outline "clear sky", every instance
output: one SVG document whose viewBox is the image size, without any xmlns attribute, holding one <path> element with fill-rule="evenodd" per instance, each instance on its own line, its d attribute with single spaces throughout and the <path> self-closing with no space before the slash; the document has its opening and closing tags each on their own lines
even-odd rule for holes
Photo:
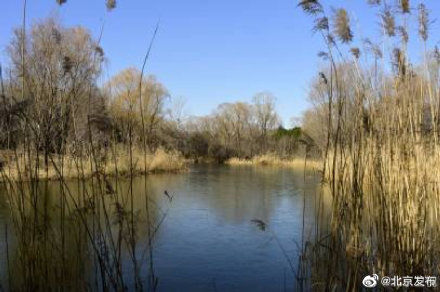
<svg viewBox="0 0 440 292">
<path fill-rule="evenodd" d="M 155 75 L 169 90 L 173 97 L 183 97 L 187 100 L 186 107 L 190 114 L 201 115 L 210 113 L 219 103 L 240 100 L 249 102 L 254 94 L 261 91 L 271 91 L 277 98 L 277 109 L 287 126 L 292 116 L 298 116 L 309 106 L 306 99 L 308 85 L 321 64 L 316 55 L 322 46 L 319 36 L 311 33 L 312 20 L 296 7 L 297 0 L 118 0 L 116 9 L 107 14 L 104 0 L 69 0 L 60 8 L 54 0 L 28 0 L 28 23 L 50 15 L 58 15 L 66 26 L 81 25 L 90 29 L 94 35 L 98 36 L 102 23 L 105 23 L 102 46 L 109 61 L 104 79 L 129 66 L 139 67 L 157 21 L 161 19 L 160 30 L 146 72 Z M 378 20 L 372 20 L 376 12 L 367 8 L 366 0 L 325 0 L 321 1 L 336 8 L 344 4 L 350 12 L 358 38 L 377 36 L 379 32 Z M 7 59 L 4 49 L 11 38 L 12 29 L 20 25 L 22 0 L 1 0 L 0 37 L 0 61 L 4 64 Z M 440 10 L 440 0 L 426 0 L 426 4 L 432 11 L 433 18 L 437 17 Z M 435 43 L 440 40 L 438 23 L 433 23 L 431 36 Z M 411 51 L 419 52 L 420 43 L 414 42 Z M 416 59 L 421 53 L 412 53 Z M 413 0 L 413 6 L 420 2 Z M 418 14 L 413 11 L 413 18 Z"/>
</svg>

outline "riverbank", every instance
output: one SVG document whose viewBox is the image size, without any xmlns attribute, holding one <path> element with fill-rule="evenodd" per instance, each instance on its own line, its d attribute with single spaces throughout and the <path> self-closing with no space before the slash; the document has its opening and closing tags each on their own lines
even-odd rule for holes
<svg viewBox="0 0 440 292">
<path fill-rule="evenodd" d="M 153 153 L 148 153 L 145 160 L 144 154 L 138 149 L 133 150 L 131 158 L 128 150 L 120 148 L 106 155 L 101 155 L 100 158 L 84 157 L 76 157 L 68 155 L 63 156 L 57 155 L 51 155 L 48 162 L 48 167 L 45 167 L 43 156 L 34 156 L 29 159 L 29 157 L 20 153 L 8 152 L 10 153 L 2 153 L 0 157 L 2 164 L 0 168 L 0 182 L 11 181 L 28 181 L 32 178 L 40 180 L 52 180 L 82 178 L 89 178 L 99 172 L 108 176 L 117 176 L 126 177 L 131 175 L 138 175 L 167 172 L 178 172 L 187 170 L 188 162 L 181 154 L 175 151 L 166 151 L 162 149 L 158 149 Z"/>
<path fill-rule="evenodd" d="M 236 158 L 232 158 L 226 161 L 225 164 L 236 166 L 245 165 L 273 166 L 277 166 L 297 168 L 302 168 L 306 167 L 308 169 L 318 170 L 322 169 L 322 162 L 318 160 L 308 160 L 306 161 L 302 158 L 282 158 L 278 156 L 271 154 L 264 154 L 266 155 L 261 155 L 248 159 Z"/>
</svg>

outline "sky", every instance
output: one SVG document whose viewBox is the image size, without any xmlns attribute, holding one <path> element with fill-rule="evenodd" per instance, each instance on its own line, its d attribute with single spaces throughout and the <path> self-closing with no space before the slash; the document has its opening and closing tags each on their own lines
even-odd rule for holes
<svg viewBox="0 0 440 292">
<path fill-rule="evenodd" d="M 108 13 L 103 0 L 69 0 L 62 6 L 58 6 L 55 0 L 28 0 L 27 21 L 29 25 L 48 16 L 57 16 L 65 26 L 81 25 L 89 29 L 98 38 L 102 25 L 104 29 L 101 43 L 108 61 L 101 82 L 125 68 L 131 66 L 140 67 L 156 24 L 160 19 L 160 28 L 146 70 L 147 74 L 154 74 L 168 89 L 172 97 L 186 100 L 185 113 L 193 115 L 203 115 L 211 113 L 218 104 L 225 102 L 244 101 L 251 102 L 252 96 L 259 92 L 270 91 L 276 98 L 277 110 L 287 127 L 292 117 L 300 117 L 303 111 L 310 107 L 307 98 L 309 84 L 322 65 L 316 54 L 323 48 L 322 39 L 310 31 L 314 21 L 297 7 L 297 0 L 224 0 L 220 1 L 198 0 L 118 0 L 116 9 Z M 380 33 L 380 26 L 376 17 L 377 11 L 368 8 L 365 0 L 323 0 L 327 7 L 339 8 L 343 4 L 349 12 L 357 40 L 365 37 L 376 38 Z M 23 0 L 1 0 L 0 37 L 0 63 L 7 64 L 8 60 L 5 49 L 11 38 L 13 28 L 21 25 Z M 431 11 L 432 18 L 436 18 L 440 9 L 440 1 L 435 0 L 424 1 Z M 410 42 L 411 58 L 420 58 L 420 43 Z M 440 40 L 438 23 L 434 22 L 431 27 L 432 43 Z M 413 7 L 420 2 L 412 0 Z M 413 12 L 411 17 L 416 17 L 417 13 Z"/>
</svg>

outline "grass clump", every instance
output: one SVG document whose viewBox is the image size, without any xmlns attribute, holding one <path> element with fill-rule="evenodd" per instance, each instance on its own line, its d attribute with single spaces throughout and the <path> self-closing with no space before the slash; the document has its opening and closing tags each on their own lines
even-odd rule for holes
<svg viewBox="0 0 440 292">
<path fill-rule="evenodd" d="M 118 146 L 110 156 L 97 163 L 95 159 L 89 156 L 81 157 L 70 155 L 51 155 L 50 163 L 44 168 L 44 157 L 31 156 L 31 165 L 27 155 L 21 152 L 1 152 L 0 157 L 2 164 L 0 171 L 1 176 L 0 181 L 13 181 L 20 180 L 27 181 L 36 178 L 40 180 L 59 180 L 61 172 L 64 179 L 85 178 L 93 177 L 97 171 L 104 173 L 108 176 L 129 176 L 131 167 L 134 175 L 163 172 L 176 172 L 186 170 L 188 162 L 178 151 L 166 151 L 161 148 L 147 154 L 146 164 L 144 164 L 144 155 L 140 150 L 134 149 L 132 153 L 133 163 L 130 162 L 130 156 L 124 146 Z M 37 165 L 43 166 L 37 168 L 33 171 L 31 177 L 29 170 Z M 90 168 L 91 164 L 94 167 Z"/>
<path fill-rule="evenodd" d="M 266 154 L 264 155 L 259 155 L 254 157 L 250 159 L 236 158 L 232 158 L 228 159 L 225 163 L 229 165 L 236 166 L 244 165 L 263 166 L 277 166 L 299 168 L 304 168 L 304 166 L 311 169 L 322 169 L 322 162 L 315 160 L 308 160 L 306 161 L 302 158 L 282 158 L 274 154 Z"/>
</svg>

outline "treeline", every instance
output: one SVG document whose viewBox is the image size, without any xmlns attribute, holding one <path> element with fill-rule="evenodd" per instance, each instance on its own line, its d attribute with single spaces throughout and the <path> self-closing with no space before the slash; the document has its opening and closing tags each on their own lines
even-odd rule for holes
<svg viewBox="0 0 440 292">
<path fill-rule="evenodd" d="M 222 104 L 209 116 L 183 118 L 177 112 L 182 108 L 168 109 L 170 96 L 165 86 L 151 76 L 146 76 L 136 68 L 125 69 L 100 85 L 103 68 L 107 60 L 103 49 L 86 28 L 81 27 L 65 28 L 57 19 L 49 18 L 33 25 L 25 35 L 22 28 L 16 30 L 8 47 L 9 65 L 2 73 L 0 113 L 0 149 L 16 149 L 29 144 L 36 146 L 32 151 L 43 153 L 47 164 L 48 154 L 61 154 L 97 152 L 115 144 L 145 147 L 152 152 L 159 148 L 179 151 L 190 159 L 208 158 L 221 162 L 231 157 L 249 158 L 255 155 L 271 152 L 284 156 L 299 155 L 311 141 L 299 128 L 288 130 L 283 128 L 275 108 L 275 97 L 269 93 L 259 93 L 253 98 L 252 103 L 239 102 Z"/>
<path fill-rule="evenodd" d="M 275 99 L 270 93 L 258 93 L 251 104 L 242 102 L 220 104 L 213 113 L 208 116 L 191 118 L 184 124 L 180 134 L 187 137 L 183 139 L 177 139 L 177 148 L 187 156 L 192 158 L 203 157 L 213 158 L 220 162 L 232 157 L 249 158 L 269 152 L 284 157 L 289 157 L 297 155 L 302 155 L 309 140 L 307 136 L 303 134 L 300 128 L 286 129 L 281 126 L 279 118 L 275 110 Z"/>
</svg>

